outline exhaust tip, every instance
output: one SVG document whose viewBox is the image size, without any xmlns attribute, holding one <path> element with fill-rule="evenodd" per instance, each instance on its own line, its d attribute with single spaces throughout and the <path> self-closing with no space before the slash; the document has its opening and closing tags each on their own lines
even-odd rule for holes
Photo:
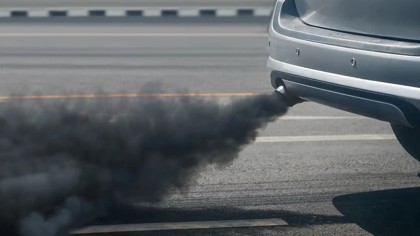
<svg viewBox="0 0 420 236">
<path fill-rule="evenodd" d="M 280 93 L 284 95 L 285 93 L 285 88 L 282 84 L 282 86 L 280 86 L 277 88 L 275 90 Z"/>
<path fill-rule="evenodd" d="M 275 93 L 280 95 L 285 102 L 286 102 L 289 107 L 292 107 L 297 104 L 300 103 L 304 102 L 304 100 L 289 93 L 284 85 L 281 85 L 275 89 Z"/>
</svg>

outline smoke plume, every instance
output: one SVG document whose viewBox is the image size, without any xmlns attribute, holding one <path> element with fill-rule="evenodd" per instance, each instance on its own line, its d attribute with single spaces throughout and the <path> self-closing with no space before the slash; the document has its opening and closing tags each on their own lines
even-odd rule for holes
<svg viewBox="0 0 420 236">
<path fill-rule="evenodd" d="M 0 231 L 5 235 L 42 236 L 52 236 L 65 234 L 72 227 L 79 225 L 97 211 L 114 202 L 159 202 L 172 190 L 188 186 L 197 172 L 209 164 L 223 165 L 231 162 L 245 145 L 255 140 L 258 130 L 287 111 L 287 106 L 278 95 L 261 95 L 235 101 L 227 105 L 223 105 L 204 99 L 183 97 L 179 98 L 154 99 L 121 99 L 89 101 L 85 100 L 30 102 L 8 102 L 0 105 Z"/>
</svg>

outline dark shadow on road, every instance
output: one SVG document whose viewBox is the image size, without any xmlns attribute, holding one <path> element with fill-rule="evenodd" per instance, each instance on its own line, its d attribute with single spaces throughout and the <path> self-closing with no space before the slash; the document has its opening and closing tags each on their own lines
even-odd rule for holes
<svg viewBox="0 0 420 236">
<path fill-rule="evenodd" d="M 409 188 L 405 189 L 397 189 L 381 191 L 359 193 L 334 197 L 333 202 L 334 206 L 343 214 L 348 221 L 355 223 L 365 230 L 375 235 L 420 235 L 420 188 Z"/>
<path fill-rule="evenodd" d="M 107 215 L 96 219 L 87 225 L 105 225 L 126 224 L 149 223 L 174 222 L 207 221 L 234 220 L 261 219 L 280 218 L 287 222 L 289 226 L 301 227 L 313 225 L 330 224 L 335 224 L 348 223 L 345 218 L 341 216 L 331 215 L 303 214 L 289 211 L 275 210 L 248 210 L 237 208 L 228 207 L 197 209 L 181 209 L 177 208 L 173 209 L 157 208 L 136 208 L 130 207 L 118 206 L 108 211 Z M 172 231 L 133 233 L 114 233 L 105 235 L 226 235 L 226 228 L 219 230 L 194 230 Z"/>
<path fill-rule="evenodd" d="M 344 217 L 340 216 L 335 216 L 311 214 L 305 214 L 288 211 L 274 210 L 246 210 L 238 208 L 228 207 L 197 209 L 186 209 L 142 208 L 138 208 L 118 206 L 108 212 L 107 216 L 98 218 L 90 224 L 120 224 L 143 223 L 166 222 L 182 222 L 195 221 L 234 220 L 259 219 L 280 218 L 284 220 L 290 225 L 294 226 L 305 225 L 332 224 L 337 223 L 346 223 Z"/>
</svg>

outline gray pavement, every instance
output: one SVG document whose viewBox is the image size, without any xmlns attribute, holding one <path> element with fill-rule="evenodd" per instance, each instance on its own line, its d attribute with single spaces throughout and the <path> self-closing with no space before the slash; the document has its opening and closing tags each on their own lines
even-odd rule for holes
<svg viewBox="0 0 420 236">
<path fill-rule="evenodd" d="M 226 167 L 209 167 L 200 174 L 190 188 L 181 193 L 175 192 L 164 202 L 152 205 L 139 203 L 134 207 L 113 209 L 110 217 L 99 218 L 91 225 L 112 224 L 134 224 L 146 222 L 173 222 L 281 218 L 288 226 L 224 229 L 188 230 L 126 233 L 121 235 L 366 235 L 406 235 L 419 232 L 420 186 L 420 163 L 411 158 L 394 139 L 378 140 L 360 140 L 349 141 L 295 141 L 272 143 L 256 143 L 245 148 L 234 162 Z M 132 22 L 68 23 L 0 24 L 0 96 L 40 94 L 120 93 L 152 91 L 159 85 L 164 92 L 188 91 L 201 93 L 238 92 L 264 93 L 272 91 L 265 66 L 267 56 L 266 47 L 266 26 L 264 22 L 244 23 L 239 20 L 231 20 L 224 22 L 158 22 L 148 23 Z M 276 121 L 260 132 L 261 137 L 281 136 L 296 137 L 341 135 L 392 134 L 388 124 L 311 103 L 305 103 L 293 107 L 285 118 Z M 231 98 L 218 98 L 218 102 L 229 102 Z"/>
<path fill-rule="evenodd" d="M 0 8 L 4 7 L 9 8 L 22 8 L 35 7 L 39 8 L 62 7 L 176 7 L 247 7 L 269 7 L 274 4 L 274 0 L 120 0 L 116 1 L 112 0 L 2 0 L 0 3 Z"/>
</svg>

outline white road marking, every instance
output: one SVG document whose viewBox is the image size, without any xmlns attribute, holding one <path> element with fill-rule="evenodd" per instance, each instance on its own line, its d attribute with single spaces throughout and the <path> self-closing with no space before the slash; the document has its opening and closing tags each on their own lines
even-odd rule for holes
<svg viewBox="0 0 420 236">
<path fill-rule="evenodd" d="M 10 17 L 10 11 L 0 10 L 0 18 L 5 17 Z"/>
<path fill-rule="evenodd" d="M 91 226 L 76 230 L 70 234 L 89 234 L 106 233 L 137 232 L 152 231 L 175 230 L 180 230 L 203 229 L 234 228 L 245 227 L 258 227 L 281 226 L 285 226 L 289 225 L 283 220 L 278 218 L 271 219 L 261 219 L 239 220 L 210 221 L 184 222 L 162 223 L 129 224 L 125 225 L 115 225 L 95 226 Z"/>
<path fill-rule="evenodd" d="M 109 10 L 106 12 L 106 16 L 113 17 L 124 17 L 126 16 L 126 12 L 123 10 Z"/>
<path fill-rule="evenodd" d="M 285 116 L 278 119 L 283 120 L 340 120 L 365 119 L 370 119 L 370 118 L 358 116 Z"/>
<path fill-rule="evenodd" d="M 273 9 L 269 8 L 267 9 L 256 9 L 254 15 L 257 16 L 271 16 Z"/>
<path fill-rule="evenodd" d="M 34 10 L 29 12 L 28 13 L 28 17 L 45 17 L 49 16 L 49 12 L 45 10 Z"/>
<path fill-rule="evenodd" d="M 0 37 L 267 37 L 267 34 L 263 33 L 0 33 Z"/>
<path fill-rule="evenodd" d="M 90 14 L 88 14 L 88 10 L 84 9 L 81 9 L 77 10 L 69 11 L 68 14 L 69 17 L 86 17 Z"/>
<path fill-rule="evenodd" d="M 148 10 L 143 12 L 143 13 L 145 17 L 160 17 L 161 15 L 161 10 L 159 9 L 152 9 Z"/>
<path fill-rule="evenodd" d="M 303 136 L 281 136 L 261 137 L 257 137 L 256 143 L 274 143 L 295 142 L 309 142 L 332 141 L 358 141 L 381 140 L 392 140 L 396 139 L 394 135 L 390 134 L 362 134 L 360 135 L 325 135 Z"/>
<path fill-rule="evenodd" d="M 218 9 L 216 15 L 217 13 L 217 16 L 227 17 L 231 17 L 236 16 L 237 13 L 235 9 Z"/>
<path fill-rule="evenodd" d="M 178 11 L 178 15 L 181 17 L 197 17 L 201 14 L 199 14 L 199 10 L 197 9 L 183 9 Z"/>
</svg>

